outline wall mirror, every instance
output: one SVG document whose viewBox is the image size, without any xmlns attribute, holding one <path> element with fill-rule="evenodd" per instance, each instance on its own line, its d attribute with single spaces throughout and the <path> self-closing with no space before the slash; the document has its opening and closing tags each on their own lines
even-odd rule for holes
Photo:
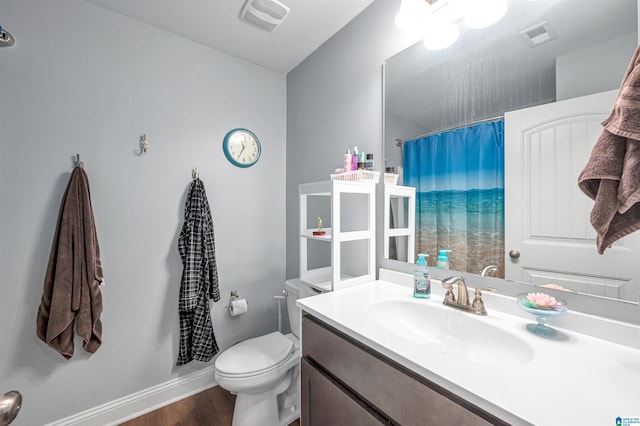
<svg viewBox="0 0 640 426">
<path fill-rule="evenodd" d="M 383 151 L 387 166 L 393 166 L 401 174 L 399 184 L 407 184 L 410 179 L 402 174 L 411 164 L 403 164 L 410 142 L 419 138 L 463 128 L 474 128 L 483 123 L 502 122 L 507 148 L 510 129 L 509 120 L 516 112 L 573 102 L 577 99 L 609 91 L 604 97 L 606 106 L 599 114 L 591 115 L 589 123 L 581 123 L 593 144 L 601 130 L 598 123 L 608 114 L 627 67 L 638 43 L 638 0 L 618 0 L 604 3 L 598 0 L 510 0 L 508 12 L 501 21 L 483 30 L 460 29 L 460 38 L 445 50 L 431 51 L 419 42 L 387 60 L 384 65 L 384 120 Z M 563 259 L 557 257 L 547 265 L 539 265 L 534 273 L 515 276 L 506 274 L 511 266 L 518 264 L 519 247 L 511 247 L 506 243 L 499 247 L 501 259 L 496 276 L 531 284 L 558 283 L 575 292 L 637 303 L 639 282 L 627 279 L 626 283 L 610 284 L 606 278 L 610 272 L 603 268 L 589 280 L 583 279 L 580 264 L 554 277 L 543 272 L 556 268 L 551 263 L 570 263 L 569 259 L 581 258 L 582 254 L 570 251 L 570 247 L 590 241 L 596 234 L 585 228 L 580 235 L 564 241 Z M 565 170 L 556 151 L 545 151 L 543 144 L 536 154 L 550 166 L 543 163 L 538 173 L 522 173 L 516 180 L 505 176 L 503 180 L 510 182 L 517 180 L 528 190 L 542 185 L 577 188 L 577 171 L 557 172 L 550 164 L 555 163 L 559 170 Z M 478 274 L 484 265 L 482 258 L 473 265 L 455 260 L 455 247 L 436 244 L 429 253 L 432 267 L 438 249 L 454 249 L 451 255 L 451 269 Z M 550 202 L 542 195 L 543 207 L 532 215 L 552 216 L 563 207 L 561 202 Z M 579 209 L 567 200 L 576 215 L 588 216 L 591 204 L 583 194 Z M 587 162 L 589 147 L 579 154 L 570 155 L 577 170 Z M 513 191 L 503 190 L 505 223 L 510 219 L 509 198 Z M 424 225 L 419 209 L 416 215 L 416 232 Z M 623 252 L 638 242 L 622 242 L 618 251 Z M 518 167 L 510 167 L 507 153 L 505 173 L 514 173 Z M 419 186 L 416 193 L 418 205 L 425 202 Z M 561 200 L 562 192 L 540 191 Z M 525 156 L 533 151 L 530 146 L 519 154 Z M 539 217 L 535 216 L 528 222 L 540 222 Z M 619 268 L 619 264 L 611 263 L 611 268 Z M 448 161 L 455 164 L 455 156 Z"/>
</svg>

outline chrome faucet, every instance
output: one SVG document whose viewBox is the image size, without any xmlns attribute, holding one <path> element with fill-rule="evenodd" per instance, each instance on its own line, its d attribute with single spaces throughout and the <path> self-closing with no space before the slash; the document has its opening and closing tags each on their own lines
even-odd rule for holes
<svg viewBox="0 0 640 426">
<path fill-rule="evenodd" d="M 449 304 L 465 306 L 469 305 L 468 298 L 468 291 L 464 277 L 453 276 L 443 280 L 442 283 L 443 287 L 447 290 L 444 300 L 443 304 Z M 458 295 L 457 302 L 454 295 L 453 290 L 453 285 L 458 284 Z"/>
<path fill-rule="evenodd" d="M 493 265 L 486 265 L 482 270 L 480 274 L 483 277 L 492 275 L 496 273 L 498 269 L 497 266 Z"/>
<path fill-rule="evenodd" d="M 480 315 L 488 315 L 482 298 L 482 291 L 496 291 L 492 288 L 475 288 L 475 297 L 472 303 L 470 305 L 468 290 L 464 277 L 453 276 L 442 280 L 442 285 L 447 291 L 444 297 L 443 304 L 475 314 Z M 453 285 L 458 285 L 458 294 L 457 301 L 453 292 Z"/>
</svg>

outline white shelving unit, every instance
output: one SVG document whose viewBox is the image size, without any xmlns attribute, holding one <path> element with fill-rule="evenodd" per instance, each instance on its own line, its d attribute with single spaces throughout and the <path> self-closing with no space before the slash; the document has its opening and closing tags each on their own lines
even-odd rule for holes
<svg viewBox="0 0 640 426">
<path fill-rule="evenodd" d="M 299 185 L 300 221 L 300 279 L 314 287 L 326 291 L 330 291 L 348 287 L 375 279 L 375 197 L 376 181 L 350 181 L 332 180 Z M 343 194 L 363 194 L 366 199 L 366 214 L 357 219 L 364 229 L 354 230 L 347 230 L 344 225 L 347 218 L 342 216 L 349 213 L 346 208 L 342 210 Z M 310 210 L 309 203 L 311 197 L 324 197 L 330 205 L 331 227 L 322 229 L 327 233 L 322 236 L 314 236 L 315 227 L 309 228 L 307 224 L 319 216 Z M 359 258 L 354 260 L 366 263 L 366 271 L 360 274 L 355 275 L 347 270 L 346 266 L 342 262 L 343 243 L 354 242 L 359 241 L 366 242 L 367 250 L 356 250 L 355 256 Z M 317 241 L 326 245 L 326 250 L 330 251 L 330 265 L 309 270 L 309 246 L 312 241 Z M 349 218 L 349 222 L 353 222 L 353 218 Z"/>
<path fill-rule="evenodd" d="M 389 259 L 389 254 L 390 238 L 395 237 L 406 237 L 407 245 L 401 249 L 406 250 L 407 256 L 406 262 L 415 263 L 415 214 L 416 190 L 414 187 L 400 186 L 393 184 L 384 184 L 384 214 L 383 218 L 384 222 L 383 232 L 384 244 L 384 258 Z M 403 225 L 405 215 L 403 211 L 396 211 L 396 223 L 404 226 L 391 227 L 390 218 L 392 204 L 391 200 L 395 198 L 402 199 L 407 199 L 406 223 Z M 398 210 L 404 209 L 404 203 L 397 203 Z M 398 220 L 403 217 L 402 221 Z"/>
</svg>

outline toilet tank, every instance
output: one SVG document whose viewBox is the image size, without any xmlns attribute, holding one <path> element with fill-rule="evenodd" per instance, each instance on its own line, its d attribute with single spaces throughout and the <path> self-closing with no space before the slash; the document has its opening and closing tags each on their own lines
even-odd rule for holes
<svg viewBox="0 0 640 426">
<path fill-rule="evenodd" d="M 296 337 L 300 338 L 300 309 L 296 305 L 296 301 L 299 297 L 300 289 L 300 281 L 298 278 L 285 281 L 285 288 L 287 295 L 286 302 L 289 321 L 291 331 Z"/>
</svg>

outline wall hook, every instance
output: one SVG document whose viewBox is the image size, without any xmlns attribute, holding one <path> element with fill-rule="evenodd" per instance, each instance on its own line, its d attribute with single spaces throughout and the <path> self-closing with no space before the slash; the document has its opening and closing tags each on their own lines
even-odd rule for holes
<svg viewBox="0 0 640 426">
<path fill-rule="evenodd" d="M 193 169 L 192 170 L 192 179 L 194 180 L 199 179 L 199 172 L 197 167 Z"/>
<path fill-rule="evenodd" d="M 74 162 L 74 166 L 83 168 L 84 167 L 84 163 L 81 161 L 80 160 L 80 155 L 78 154 L 76 154 L 76 158 Z"/>
<path fill-rule="evenodd" d="M 11 34 L 6 30 L 0 26 L 0 47 L 11 47 L 15 44 L 15 40 Z"/>
<path fill-rule="evenodd" d="M 140 147 L 140 151 L 138 154 L 138 155 L 142 155 L 142 154 L 147 152 L 147 150 L 149 147 L 149 142 L 146 137 L 146 134 L 142 134 L 144 135 L 140 137 L 140 141 L 139 145 Z"/>
</svg>

